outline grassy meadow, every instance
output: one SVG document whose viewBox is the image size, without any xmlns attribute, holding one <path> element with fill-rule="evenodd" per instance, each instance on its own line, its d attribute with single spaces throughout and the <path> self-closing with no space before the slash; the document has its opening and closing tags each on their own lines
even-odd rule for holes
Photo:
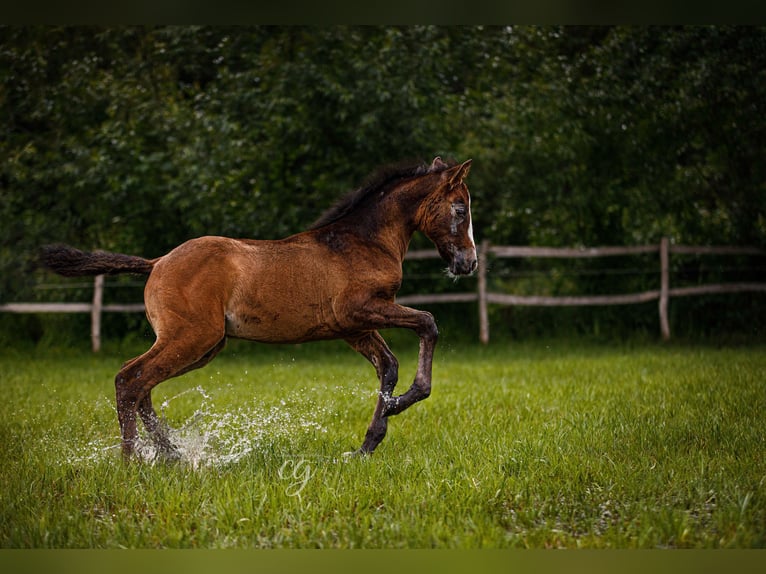
<svg viewBox="0 0 766 574">
<path fill-rule="evenodd" d="M 173 429 L 184 459 L 175 465 L 155 461 L 147 444 L 144 463 L 122 463 L 113 400 L 113 375 L 132 352 L 110 348 L 96 356 L 85 350 L 41 349 L 0 351 L 0 444 L 0 547 L 9 548 L 582 548 L 766 548 L 766 348 L 647 344 L 618 346 L 496 342 L 487 347 L 443 344 L 437 349 L 432 397 L 390 421 L 388 436 L 372 457 L 350 458 L 342 456 L 360 445 L 375 402 L 377 386 L 372 367 L 344 345 L 333 342 L 289 347 L 232 344 L 210 366 L 164 383 L 154 391 L 155 405 Z M 401 362 L 399 390 L 404 391 L 414 374 L 417 340 L 397 334 L 392 345 Z"/>
</svg>

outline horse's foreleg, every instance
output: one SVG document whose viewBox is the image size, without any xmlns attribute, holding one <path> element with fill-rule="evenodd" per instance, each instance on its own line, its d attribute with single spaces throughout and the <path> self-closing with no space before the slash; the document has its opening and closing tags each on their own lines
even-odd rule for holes
<svg viewBox="0 0 766 574">
<path fill-rule="evenodd" d="M 366 433 L 365 439 L 359 451 L 362 455 L 372 453 L 385 436 L 387 431 L 387 418 L 384 414 L 387 402 L 391 400 L 394 388 L 398 380 L 398 361 L 378 332 L 371 332 L 359 338 L 346 340 L 350 345 L 372 363 L 380 381 L 380 391 L 372 419 Z"/>
<path fill-rule="evenodd" d="M 435 347 L 438 340 L 438 330 L 432 315 L 426 312 L 415 312 L 420 314 L 418 318 L 418 324 L 415 330 L 420 339 L 418 366 L 415 378 L 411 386 L 404 394 L 389 398 L 386 402 L 386 407 L 383 414 L 386 416 L 397 415 L 415 403 L 427 398 L 431 394 L 432 374 L 432 365 Z"/>
<path fill-rule="evenodd" d="M 354 348 L 367 357 L 378 369 L 381 380 L 381 390 L 373 417 L 362 447 L 360 451 L 364 453 L 372 452 L 386 435 L 388 416 L 399 414 L 413 404 L 428 397 L 431 391 L 432 362 L 435 348 L 438 338 L 438 331 L 433 317 L 430 313 L 412 309 L 391 303 L 381 302 L 377 305 L 368 303 L 359 314 L 360 323 L 380 328 L 405 328 L 413 330 L 420 337 L 420 346 L 417 373 L 411 386 L 403 395 L 393 397 L 393 390 L 396 383 L 396 374 L 391 380 L 381 376 L 380 367 L 374 361 L 382 357 L 390 356 L 396 366 L 392 372 L 397 373 L 398 364 L 380 335 L 376 332 L 350 342 Z"/>
</svg>

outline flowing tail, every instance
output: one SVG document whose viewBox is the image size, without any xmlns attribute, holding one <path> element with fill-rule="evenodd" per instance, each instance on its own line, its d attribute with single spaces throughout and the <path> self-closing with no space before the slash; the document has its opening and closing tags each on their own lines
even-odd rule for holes
<svg viewBox="0 0 766 574">
<path fill-rule="evenodd" d="M 149 274 L 152 270 L 156 260 L 150 260 L 135 256 L 100 251 L 94 252 L 86 252 L 64 245 L 57 244 L 44 246 L 40 254 L 42 263 L 51 270 L 65 277 L 91 276 L 103 274 L 118 274 L 122 273 Z"/>
</svg>

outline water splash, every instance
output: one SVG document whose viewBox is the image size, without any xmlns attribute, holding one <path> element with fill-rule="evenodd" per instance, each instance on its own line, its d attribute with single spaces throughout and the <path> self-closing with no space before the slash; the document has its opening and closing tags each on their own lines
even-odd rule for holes
<svg viewBox="0 0 766 574">
<path fill-rule="evenodd" d="M 177 448 L 180 462 L 196 469 L 227 466 L 236 463 L 253 452 L 267 448 L 277 440 L 288 441 L 303 437 L 307 434 L 325 433 L 326 429 L 319 421 L 328 417 L 326 409 L 312 407 L 308 413 L 297 404 L 287 404 L 292 401 L 281 400 L 279 405 L 268 405 L 254 401 L 231 412 L 217 410 L 210 395 L 200 386 L 184 391 L 163 401 L 158 414 L 166 426 L 170 440 Z M 84 454 L 80 448 L 68 462 L 94 462 L 112 456 L 114 451 L 120 448 L 119 437 L 108 443 L 103 440 L 92 441 L 86 445 Z M 168 415 L 174 401 L 185 395 L 198 393 L 200 403 L 192 414 L 180 424 L 176 423 L 172 427 L 167 424 Z M 136 447 L 137 457 L 150 464 L 165 461 L 139 422 L 139 437 Z"/>
</svg>

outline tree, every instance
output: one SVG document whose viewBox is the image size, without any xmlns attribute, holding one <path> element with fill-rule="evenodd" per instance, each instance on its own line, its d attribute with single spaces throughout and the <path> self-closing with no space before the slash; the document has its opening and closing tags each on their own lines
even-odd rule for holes
<svg viewBox="0 0 766 574">
<path fill-rule="evenodd" d="M 657 242 L 662 235 L 685 243 L 766 244 L 765 168 L 766 29 L 759 27 L 308 27 L 4 27 L 0 28 L 0 122 L 0 301 L 28 299 L 36 279 L 33 264 L 39 244 L 57 241 L 156 257 L 188 238 L 205 234 L 273 238 L 300 231 L 377 165 L 409 158 L 429 161 L 436 155 L 475 159 L 471 178 L 476 236 L 500 243 L 563 246 Z"/>
</svg>

